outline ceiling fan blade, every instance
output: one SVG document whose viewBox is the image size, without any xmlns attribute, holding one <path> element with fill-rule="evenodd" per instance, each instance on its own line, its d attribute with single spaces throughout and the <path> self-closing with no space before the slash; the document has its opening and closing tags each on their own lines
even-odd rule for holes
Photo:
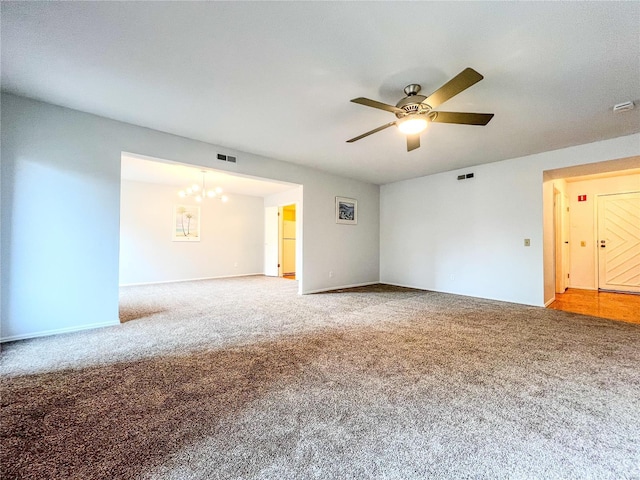
<svg viewBox="0 0 640 480">
<path fill-rule="evenodd" d="M 407 138 L 407 151 L 409 152 L 420 147 L 420 138 L 419 134 L 416 134 L 412 135 L 408 135 Z"/>
<path fill-rule="evenodd" d="M 375 133 L 376 133 L 389 127 L 396 124 L 396 122 L 394 121 L 367 132 L 351 139 L 346 141 L 348 142 L 346 143 L 352 143 L 363 138 Z"/>
<path fill-rule="evenodd" d="M 362 97 L 357 97 L 359 98 L 352 99 L 351 102 L 387 111 L 394 113 L 405 113 L 404 110 L 397 107 L 380 102 Z"/>
<path fill-rule="evenodd" d="M 431 108 L 435 108 L 466 89 L 470 87 L 484 78 L 481 74 L 471 68 L 467 68 L 453 78 L 425 99 L 422 103 L 428 104 Z"/>
<path fill-rule="evenodd" d="M 389 127 L 396 124 L 396 122 L 394 121 L 367 132 L 351 139 L 346 141 L 348 142 L 346 143 L 352 143 L 363 138 L 375 133 L 376 133 Z"/>
<path fill-rule="evenodd" d="M 493 118 L 494 114 L 480 113 L 450 112 L 435 112 L 438 114 L 430 121 L 438 123 L 444 123 L 463 124 L 485 126 Z"/>
</svg>

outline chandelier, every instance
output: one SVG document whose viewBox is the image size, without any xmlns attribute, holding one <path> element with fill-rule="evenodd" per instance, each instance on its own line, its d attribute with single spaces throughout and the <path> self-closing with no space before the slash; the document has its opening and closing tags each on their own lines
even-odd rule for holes
<svg viewBox="0 0 640 480">
<path fill-rule="evenodd" d="M 227 195 L 222 195 L 223 190 L 219 187 L 212 188 L 208 190 L 206 189 L 205 180 L 206 171 L 201 171 L 202 175 L 202 185 L 194 184 L 187 188 L 178 192 L 178 195 L 182 198 L 189 197 L 193 197 L 197 202 L 201 202 L 205 198 L 218 199 L 226 203 L 228 199 Z"/>
</svg>

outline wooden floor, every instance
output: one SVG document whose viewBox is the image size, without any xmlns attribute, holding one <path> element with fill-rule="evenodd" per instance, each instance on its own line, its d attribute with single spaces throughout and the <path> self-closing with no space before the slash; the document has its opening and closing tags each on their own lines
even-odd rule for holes
<svg viewBox="0 0 640 480">
<path fill-rule="evenodd" d="M 556 299 L 548 308 L 566 311 L 610 319 L 640 324 L 640 295 L 604 292 L 576 289 L 567 289 L 564 294 L 560 294 L 556 293 Z"/>
</svg>

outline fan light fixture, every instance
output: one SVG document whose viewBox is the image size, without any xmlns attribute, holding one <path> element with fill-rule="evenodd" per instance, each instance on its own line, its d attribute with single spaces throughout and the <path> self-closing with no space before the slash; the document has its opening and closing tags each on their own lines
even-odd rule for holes
<svg viewBox="0 0 640 480">
<path fill-rule="evenodd" d="M 416 114 L 406 115 L 402 120 L 397 123 L 398 129 L 403 133 L 407 135 L 411 135 L 419 133 L 425 130 L 428 124 L 427 119 L 425 115 Z"/>
<path fill-rule="evenodd" d="M 205 177 L 206 171 L 201 171 L 202 175 L 202 187 L 194 183 L 192 186 L 178 192 L 178 195 L 182 198 L 188 197 L 192 196 L 197 202 L 201 202 L 205 198 L 211 198 L 218 199 L 225 203 L 228 201 L 228 197 L 225 195 L 221 195 L 223 191 L 221 187 L 217 187 L 207 190 L 205 184 Z"/>
</svg>

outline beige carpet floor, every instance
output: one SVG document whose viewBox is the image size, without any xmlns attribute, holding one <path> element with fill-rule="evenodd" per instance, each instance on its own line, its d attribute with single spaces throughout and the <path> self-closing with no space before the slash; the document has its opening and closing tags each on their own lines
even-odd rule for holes
<svg viewBox="0 0 640 480">
<path fill-rule="evenodd" d="M 333 293 L 298 296 L 296 281 L 256 276 L 252 277 L 122 288 L 120 326 L 4 344 L 0 360 L 2 380 L 0 478 L 5 479 L 309 479 L 414 479 L 431 478 L 640 479 L 640 326 L 534 307 L 386 286 L 374 286 Z"/>
</svg>

